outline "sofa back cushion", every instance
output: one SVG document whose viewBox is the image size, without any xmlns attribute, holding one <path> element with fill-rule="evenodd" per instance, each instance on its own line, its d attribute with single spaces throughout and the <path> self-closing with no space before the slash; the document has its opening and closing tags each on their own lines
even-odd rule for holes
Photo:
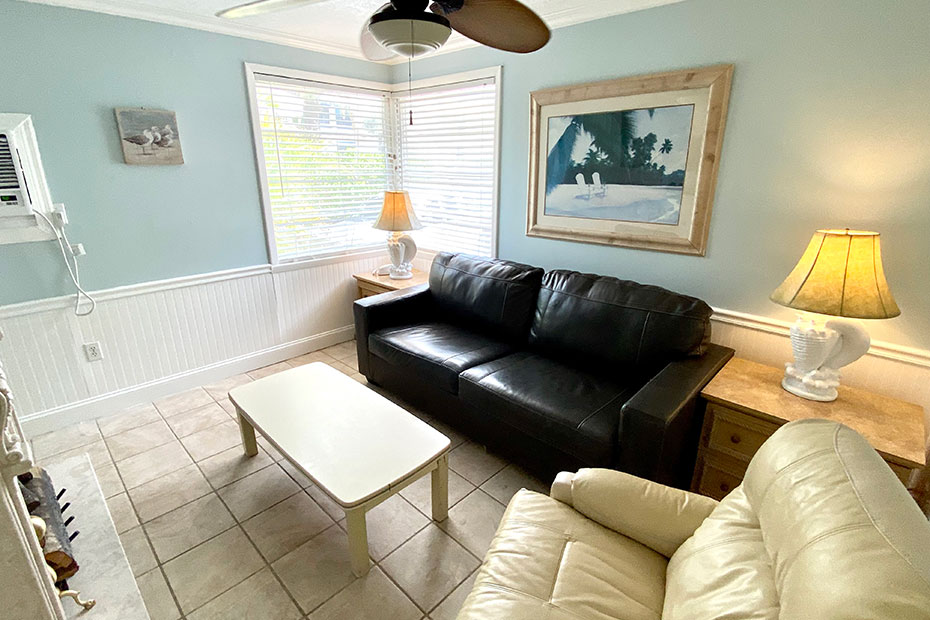
<svg viewBox="0 0 930 620">
<path fill-rule="evenodd" d="M 846 619 L 927 619 L 930 608 L 930 525 L 890 468 L 860 434 L 843 425 L 826 420 L 810 419 L 788 423 L 773 434 L 753 456 L 742 484 L 724 499 L 711 515 L 672 556 L 667 571 L 667 588 L 662 620 L 718 618 L 722 617 Z"/>
<path fill-rule="evenodd" d="M 556 270 L 547 273 L 543 279 L 530 335 L 530 344 L 544 354 L 591 367 L 635 367 L 640 370 L 650 370 L 675 358 L 702 355 L 709 338 L 711 308 L 701 300 L 671 292 L 662 288 L 619 279 L 564 270 Z"/>
<path fill-rule="evenodd" d="M 478 330 L 511 342 L 525 342 L 535 306 L 543 274 L 543 269 L 508 261 L 471 256 L 462 254 L 440 253 L 434 258 L 429 277 L 430 290 L 440 311 L 440 318 L 467 325 Z"/>
</svg>

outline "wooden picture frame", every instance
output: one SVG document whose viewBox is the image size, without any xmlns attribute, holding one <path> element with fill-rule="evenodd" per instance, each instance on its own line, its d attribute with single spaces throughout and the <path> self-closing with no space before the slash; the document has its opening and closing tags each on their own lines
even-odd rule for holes
<svg viewBox="0 0 930 620">
<path fill-rule="evenodd" d="M 734 65 L 727 64 L 534 91 L 530 96 L 530 151 L 527 236 L 704 256 L 705 252 Z"/>
</svg>

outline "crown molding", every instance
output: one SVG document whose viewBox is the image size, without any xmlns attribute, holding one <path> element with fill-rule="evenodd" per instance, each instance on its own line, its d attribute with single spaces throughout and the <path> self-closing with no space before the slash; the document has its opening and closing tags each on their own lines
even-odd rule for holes
<svg viewBox="0 0 930 620">
<path fill-rule="evenodd" d="M 19 0 L 28 3 L 48 5 L 100 13 L 160 23 L 220 34 L 245 38 L 311 51 L 342 56 L 367 61 L 358 48 L 306 37 L 302 37 L 236 22 L 210 17 L 206 17 L 172 9 L 155 7 L 121 0 Z"/>
<path fill-rule="evenodd" d="M 208 17 L 168 8 L 160 8 L 124 0 L 19 0 L 28 3 L 48 5 L 107 14 L 182 27 L 220 34 L 262 41 L 305 50 L 368 61 L 362 54 L 359 48 L 307 37 L 303 37 L 237 22 Z M 621 3 L 616 0 L 589 0 L 581 7 L 573 7 L 558 10 L 544 19 L 551 29 L 557 29 L 620 14 L 628 13 L 680 2 L 685 0 L 627 0 Z M 450 43 L 423 58 L 450 53 L 480 46 L 480 44 L 460 35 Z M 406 58 L 396 57 L 380 63 L 390 65 L 406 62 Z"/>
</svg>

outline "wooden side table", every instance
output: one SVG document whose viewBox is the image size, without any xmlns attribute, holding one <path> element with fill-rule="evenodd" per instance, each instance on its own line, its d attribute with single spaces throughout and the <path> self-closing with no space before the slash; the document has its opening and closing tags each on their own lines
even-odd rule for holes
<svg viewBox="0 0 930 620">
<path fill-rule="evenodd" d="M 369 272 L 361 272 L 352 275 L 357 280 L 358 291 L 358 297 L 362 298 L 383 293 L 407 288 L 428 282 L 428 273 L 413 268 L 413 277 L 405 280 L 398 280 L 392 279 L 388 276 L 377 276 L 373 275 Z"/>
<path fill-rule="evenodd" d="M 741 482 L 749 461 L 764 441 L 780 426 L 791 421 L 810 418 L 821 418 L 843 423 L 863 435 L 885 460 L 902 481 L 906 484 L 913 469 L 923 467 L 925 463 L 923 407 L 850 387 L 840 387 L 838 400 L 827 403 L 811 401 L 790 394 L 780 386 L 783 370 L 734 357 L 701 392 L 707 406 L 692 486 L 692 491 L 720 499 Z"/>
</svg>

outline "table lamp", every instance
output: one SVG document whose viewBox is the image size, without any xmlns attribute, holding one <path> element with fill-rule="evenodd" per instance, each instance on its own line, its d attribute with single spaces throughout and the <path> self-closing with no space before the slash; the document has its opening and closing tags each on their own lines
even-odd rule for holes
<svg viewBox="0 0 930 620">
<path fill-rule="evenodd" d="M 412 279 L 412 263 L 417 251 L 417 247 L 411 236 L 400 233 L 405 231 L 414 230 L 422 228 L 413 210 L 409 194 L 405 191 L 386 191 L 382 210 L 377 221 L 372 226 L 377 229 L 389 231 L 387 246 L 391 264 L 379 268 L 375 273 L 379 275 L 389 274 L 391 279 Z"/>
<path fill-rule="evenodd" d="M 883 319 L 898 316 L 900 311 L 892 296 L 884 276 L 878 232 L 846 230 L 818 230 L 796 266 L 770 297 L 772 301 L 791 308 L 826 315 L 865 319 Z M 868 351 L 871 338 L 861 325 L 850 321 L 828 320 L 823 326 L 799 314 L 797 322 L 791 327 L 790 334 L 794 362 L 787 363 L 782 385 L 790 393 L 812 400 L 828 402 L 836 399 L 840 368 L 856 360 Z"/>
</svg>

